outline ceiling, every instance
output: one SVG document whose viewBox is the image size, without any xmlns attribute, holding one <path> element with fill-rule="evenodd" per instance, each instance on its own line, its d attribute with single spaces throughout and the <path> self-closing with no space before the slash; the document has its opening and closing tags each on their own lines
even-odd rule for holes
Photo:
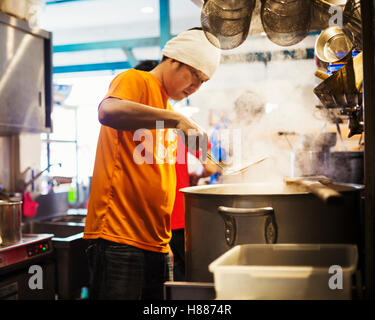
<svg viewBox="0 0 375 320">
<path fill-rule="evenodd" d="M 40 27 L 53 33 L 53 45 L 78 44 L 155 37 L 160 37 L 159 0 L 78 0 L 59 3 L 47 4 L 43 6 L 40 16 Z M 65 52 L 55 53 L 53 58 L 54 66 L 61 66 L 83 64 L 109 63 L 129 60 L 121 48 L 111 48 L 98 50 Z M 172 35 L 193 27 L 200 26 L 200 8 L 189 0 L 170 0 L 170 26 Z M 152 59 L 160 59 L 160 47 L 137 48 L 133 52 L 135 60 Z"/>
<path fill-rule="evenodd" d="M 139 25 L 146 21 L 159 21 L 159 0 L 82 0 L 78 1 L 66 2 L 45 5 L 42 11 L 41 21 L 42 27 L 48 30 L 55 31 L 53 30 L 72 29 L 101 26 L 103 27 L 120 24 L 125 25 L 134 23 Z M 191 19 L 195 22 L 199 22 L 200 8 L 188 0 L 172 0 L 170 3 L 170 10 L 172 23 L 180 19 Z"/>
<path fill-rule="evenodd" d="M 53 62 L 55 69 L 60 69 L 63 74 L 58 74 L 65 77 L 67 72 L 72 76 L 73 71 L 66 71 L 65 67 L 73 67 L 75 77 L 80 70 L 94 70 L 99 72 L 106 71 L 111 73 L 115 70 L 121 69 L 125 63 L 134 66 L 137 61 L 148 59 L 161 59 L 161 54 L 159 37 L 161 25 L 159 18 L 160 14 L 159 3 L 168 3 L 168 0 L 60 0 L 52 1 L 48 0 L 46 5 L 42 7 L 40 18 L 40 27 L 53 33 L 53 43 L 55 50 L 53 57 Z M 200 17 L 201 9 L 198 4 L 203 0 L 169 0 L 170 33 L 174 35 L 193 27 L 201 26 Z M 258 38 L 265 38 L 261 24 L 259 12 L 260 8 L 260 1 L 257 1 L 257 5 L 254 11 L 249 34 L 253 35 L 251 40 L 232 50 L 226 50 L 229 54 L 236 53 L 280 50 L 284 50 L 270 41 L 259 43 Z M 304 41 L 287 49 L 292 50 L 299 47 L 313 47 L 314 38 L 308 37 Z M 132 42 L 141 39 L 157 39 L 145 47 L 140 47 Z M 125 52 L 123 42 L 130 43 L 133 49 L 130 54 Z M 73 44 L 79 48 L 69 51 L 66 46 Z M 90 49 L 81 50 L 85 45 L 90 44 Z M 98 69 L 99 64 L 102 69 Z"/>
</svg>

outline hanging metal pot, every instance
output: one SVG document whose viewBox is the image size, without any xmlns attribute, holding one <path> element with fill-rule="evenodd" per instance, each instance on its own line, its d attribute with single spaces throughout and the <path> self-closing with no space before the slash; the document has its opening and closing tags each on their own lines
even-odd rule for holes
<svg viewBox="0 0 375 320">
<path fill-rule="evenodd" d="M 263 27 L 269 39 L 276 44 L 282 46 L 290 46 L 298 43 L 306 37 L 310 29 L 312 6 L 311 1 L 301 0 L 263 0 L 261 10 L 261 18 Z"/>
<path fill-rule="evenodd" d="M 249 32 L 252 14 L 255 6 L 256 1 L 254 0 L 228 1 L 222 0 L 207 0 L 204 5 L 201 12 L 201 24 L 207 38 L 212 44 L 219 48 L 224 50 L 236 48 L 245 41 Z"/>
</svg>

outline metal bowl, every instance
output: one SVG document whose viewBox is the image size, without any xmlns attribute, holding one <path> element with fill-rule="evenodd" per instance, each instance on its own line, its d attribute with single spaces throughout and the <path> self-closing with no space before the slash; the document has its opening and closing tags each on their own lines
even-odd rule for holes
<svg viewBox="0 0 375 320">
<path fill-rule="evenodd" d="M 349 54 L 351 54 L 353 46 L 352 42 L 348 39 L 343 30 L 336 26 L 334 26 L 326 29 L 320 34 L 315 44 L 315 51 L 317 56 L 321 61 L 330 63 L 339 61 L 345 58 Z"/>
</svg>

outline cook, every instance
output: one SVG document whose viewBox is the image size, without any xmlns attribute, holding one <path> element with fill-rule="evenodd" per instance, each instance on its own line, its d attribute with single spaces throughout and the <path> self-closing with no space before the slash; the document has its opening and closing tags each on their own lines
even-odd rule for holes
<svg viewBox="0 0 375 320">
<path fill-rule="evenodd" d="M 199 152 L 195 152 L 186 147 L 181 136 L 178 136 L 177 146 L 177 150 L 183 153 L 183 157 L 176 159 L 175 167 L 176 171 L 176 192 L 174 204 L 171 216 L 171 229 L 172 235 L 170 243 L 170 255 L 173 262 L 171 267 L 173 274 L 173 281 L 185 281 L 185 257 L 184 218 L 185 210 L 183 194 L 179 190 L 185 187 L 197 185 L 198 179 L 211 175 L 219 170 L 217 166 L 207 161 L 202 163 L 204 170 L 199 174 L 189 174 L 188 165 L 188 152 L 189 152 L 199 158 Z M 144 60 L 133 68 L 137 70 L 150 71 L 156 67 L 159 62 L 155 60 Z M 209 145 L 207 149 L 211 149 Z"/>
<path fill-rule="evenodd" d="M 105 97 L 99 106 L 98 114 L 101 127 L 98 142 L 84 234 L 84 238 L 92 241 L 87 251 L 90 271 L 90 297 L 94 299 L 163 299 L 163 283 L 168 280 L 168 253 L 171 234 L 170 217 L 174 204 L 176 181 L 174 162 L 163 158 L 167 152 L 160 154 L 160 150 L 176 150 L 177 137 L 174 137 L 169 128 L 177 128 L 187 135 L 192 133 L 207 138 L 206 133 L 191 120 L 172 110 L 168 102 L 169 98 L 179 101 L 197 91 L 202 83 L 210 79 L 220 62 L 220 51 L 207 40 L 202 30 L 190 30 L 181 33 L 166 44 L 162 51 L 163 57 L 161 63 L 150 72 L 131 69 L 120 74 L 114 78 Z M 157 121 L 162 121 L 165 130 L 155 130 L 158 126 Z M 151 157 L 151 161 L 139 161 Z"/>
</svg>

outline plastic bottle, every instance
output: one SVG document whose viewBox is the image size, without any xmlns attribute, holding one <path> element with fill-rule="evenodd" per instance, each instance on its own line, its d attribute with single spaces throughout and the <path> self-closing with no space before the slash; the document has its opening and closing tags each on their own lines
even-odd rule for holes
<svg viewBox="0 0 375 320">
<path fill-rule="evenodd" d="M 68 202 L 71 206 L 72 205 L 76 204 L 77 200 L 77 195 L 76 186 L 74 182 L 72 182 L 70 187 L 68 191 L 67 198 L 68 196 Z"/>
</svg>

